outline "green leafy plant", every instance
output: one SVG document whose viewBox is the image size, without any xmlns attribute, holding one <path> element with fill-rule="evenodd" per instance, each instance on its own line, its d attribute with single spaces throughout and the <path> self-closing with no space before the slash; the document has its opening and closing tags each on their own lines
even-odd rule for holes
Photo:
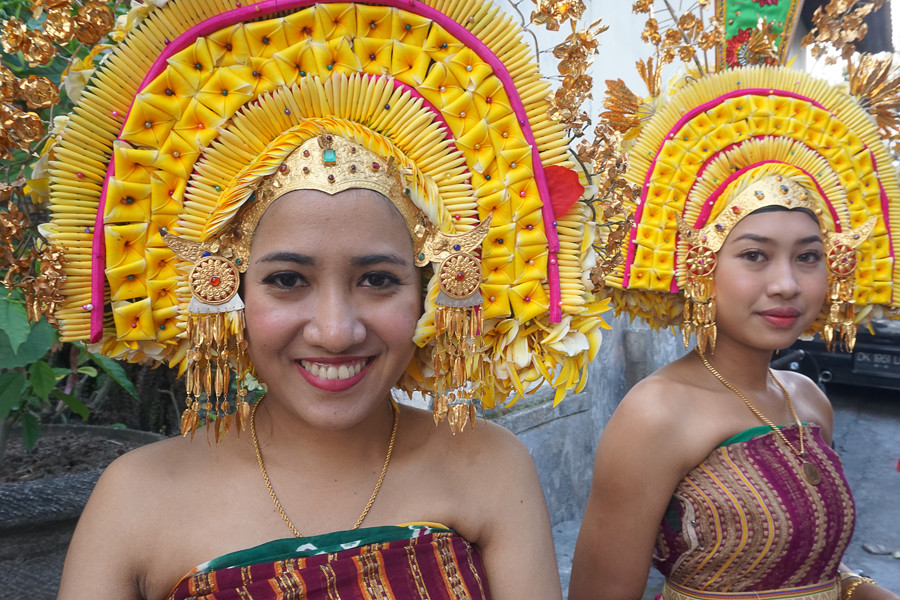
<svg viewBox="0 0 900 600">
<path fill-rule="evenodd" d="M 86 377 L 110 377 L 133 397 L 138 398 L 135 386 L 128 378 L 121 364 L 106 357 L 88 352 L 82 344 L 60 344 L 56 330 L 44 319 L 33 323 L 28 320 L 24 303 L 17 291 L 11 291 L 7 296 L 0 296 L 0 419 L 5 420 L 7 425 L 20 425 L 26 448 L 32 449 L 39 436 L 42 421 L 66 421 L 74 415 L 85 421 L 89 418 L 89 406 L 73 392 L 79 379 Z"/>
</svg>

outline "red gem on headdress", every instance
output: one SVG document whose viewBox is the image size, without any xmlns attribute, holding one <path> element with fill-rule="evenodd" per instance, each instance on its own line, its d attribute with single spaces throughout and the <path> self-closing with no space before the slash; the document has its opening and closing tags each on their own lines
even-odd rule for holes
<svg viewBox="0 0 900 600">
<path fill-rule="evenodd" d="M 214 286 L 218 286 L 221 282 L 220 278 L 217 276 L 212 276 L 210 279 L 210 284 Z"/>
<path fill-rule="evenodd" d="M 458 271 L 456 275 L 456 278 L 459 282 L 460 281 L 464 280 L 466 276 L 464 272 L 462 271 Z"/>
<path fill-rule="evenodd" d="M 381 165 L 377 162 L 373 162 L 371 166 L 373 170 L 379 170 L 381 167 Z"/>
<path fill-rule="evenodd" d="M 333 174 L 329 174 L 328 176 L 328 180 L 331 184 L 332 183 L 335 181 L 335 178 Z"/>
<path fill-rule="evenodd" d="M 279 166 L 279 171 L 282 173 L 286 173 L 288 170 L 288 166 L 285 164 L 283 164 Z"/>
<path fill-rule="evenodd" d="M 306 157 L 308 157 L 310 154 L 308 150 L 304 150 L 303 152 L 303 156 Z"/>
<path fill-rule="evenodd" d="M 76 175 L 76 177 L 80 179 L 84 178 L 84 174 L 81 172 L 77 172 Z"/>
<path fill-rule="evenodd" d="M 737 214 L 741 212 L 741 207 L 737 206 L 733 206 L 732 209 L 733 213 Z"/>
</svg>

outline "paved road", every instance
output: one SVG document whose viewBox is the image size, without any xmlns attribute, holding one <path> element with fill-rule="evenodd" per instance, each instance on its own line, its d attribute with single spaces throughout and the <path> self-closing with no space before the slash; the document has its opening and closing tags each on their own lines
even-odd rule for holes
<svg viewBox="0 0 900 600">
<path fill-rule="evenodd" d="M 847 476 L 857 504 L 858 516 L 857 527 L 845 557 L 846 565 L 862 571 L 886 587 L 900 594 L 900 560 L 887 556 L 870 554 L 863 549 L 863 544 L 883 545 L 892 550 L 900 552 L 900 448 L 900 392 L 835 386 L 827 391 L 835 409 L 835 423 L 834 442 L 836 450 L 841 454 Z"/>
<path fill-rule="evenodd" d="M 834 386 L 827 391 L 835 410 L 834 445 L 841 456 L 857 504 L 858 516 L 857 526 L 844 560 L 847 565 L 871 577 L 887 588 L 900 594 L 900 560 L 888 555 L 873 555 L 863 549 L 864 544 L 882 545 L 893 551 L 900 551 L 900 437 L 900 392 Z M 571 520 L 555 527 L 554 534 L 563 587 L 567 589 L 572 556 L 579 523 Z M 652 599 L 661 588 L 662 578 L 653 570 L 644 599 Z"/>
</svg>

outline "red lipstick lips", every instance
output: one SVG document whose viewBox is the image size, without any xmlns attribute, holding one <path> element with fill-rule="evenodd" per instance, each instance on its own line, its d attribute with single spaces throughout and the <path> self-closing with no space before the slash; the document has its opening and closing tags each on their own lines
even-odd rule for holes
<svg viewBox="0 0 900 600">
<path fill-rule="evenodd" d="M 791 307 L 776 307 L 758 313 L 762 318 L 775 327 L 780 328 L 791 328 L 796 322 L 801 313 L 798 309 Z"/>
</svg>

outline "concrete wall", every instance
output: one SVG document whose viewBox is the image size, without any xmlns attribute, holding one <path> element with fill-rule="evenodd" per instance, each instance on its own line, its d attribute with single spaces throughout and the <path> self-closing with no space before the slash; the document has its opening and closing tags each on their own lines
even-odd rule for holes
<svg viewBox="0 0 900 600">
<path fill-rule="evenodd" d="M 569 521 L 581 519 L 589 492 L 595 449 L 603 428 L 627 390 L 639 380 L 684 352 L 680 339 L 668 331 L 654 332 L 640 322 L 631 323 L 625 318 L 610 318 L 611 330 L 605 331 L 600 353 L 590 368 L 588 384 L 582 393 L 569 395 L 556 407 L 552 407 L 552 390 L 525 399 L 523 407 L 491 419 L 517 434 L 530 450 L 538 470 L 554 526 Z"/>
</svg>

